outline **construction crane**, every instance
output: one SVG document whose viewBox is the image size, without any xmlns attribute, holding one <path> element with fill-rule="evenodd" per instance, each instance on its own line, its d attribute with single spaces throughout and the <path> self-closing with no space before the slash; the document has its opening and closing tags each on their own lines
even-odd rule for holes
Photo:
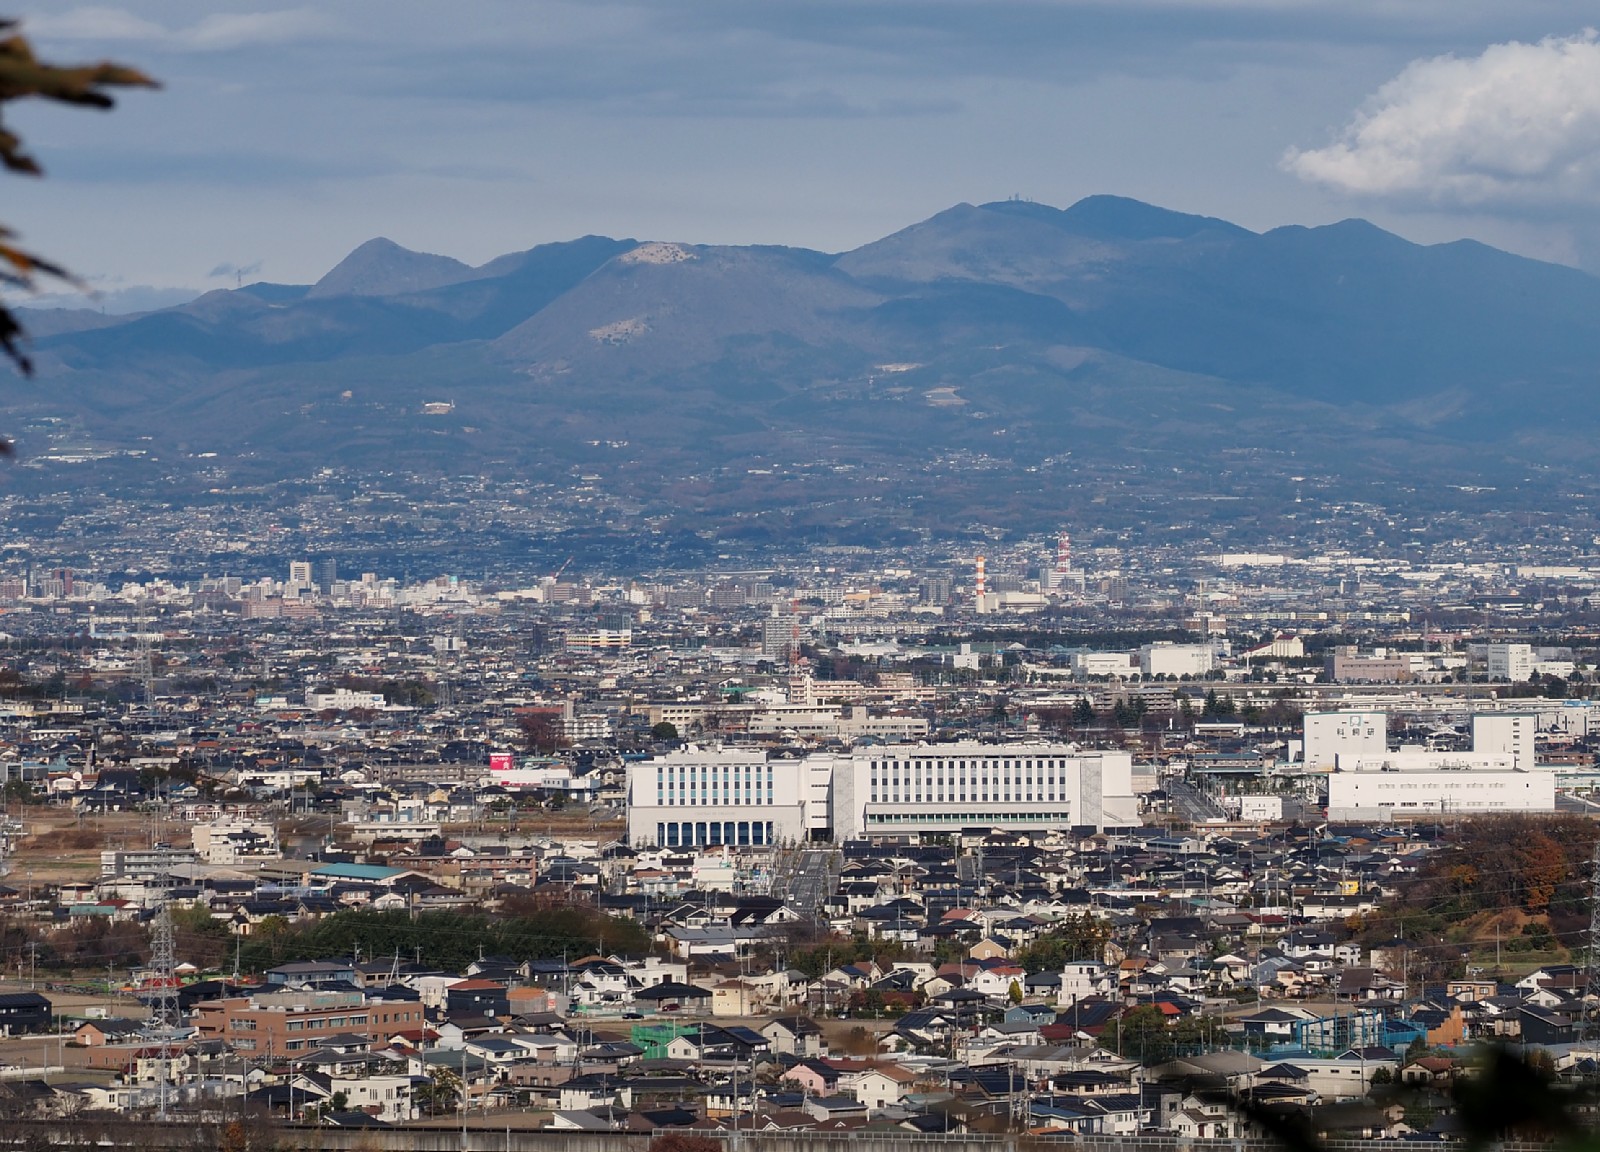
<svg viewBox="0 0 1600 1152">
<path fill-rule="evenodd" d="M 563 563 L 558 568 L 551 577 L 552 581 L 558 580 L 572 562 L 575 556 L 569 555 Z"/>
</svg>

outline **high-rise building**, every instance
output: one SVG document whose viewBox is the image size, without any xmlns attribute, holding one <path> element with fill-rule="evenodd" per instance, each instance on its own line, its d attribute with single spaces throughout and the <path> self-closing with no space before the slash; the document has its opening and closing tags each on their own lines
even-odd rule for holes
<svg viewBox="0 0 1600 1152">
<path fill-rule="evenodd" d="M 321 593 L 325 595 L 331 594 L 333 585 L 337 580 L 337 561 L 331 557 L 322 557 L 315 562 L 312 569 L 312 581 Z"/>
<path fill-rule="evenodd" d="M 308 560 L 292 561 L 289 566 L 288 585 L 304 588 L 312 587 L 313 582 L 312 562 Z"/>
<path fill-rule="evenodd" d="M 799 617 L 793 610 L 786 611 L 774 604 L 771 614 L 762 621 L 762 655 L 779 660 L 793 659 L 798 653 L 799 633 Z"/>
</svg>

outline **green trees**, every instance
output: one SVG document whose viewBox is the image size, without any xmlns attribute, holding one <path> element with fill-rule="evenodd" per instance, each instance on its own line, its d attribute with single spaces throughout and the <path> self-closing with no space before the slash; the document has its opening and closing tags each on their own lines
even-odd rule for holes
<svg viewBox="0 0 1600 1152">
<path fill-rule="evenodd" d="M 1057 971 L 1072 960 L 1100 960 L 1110 936 L 1109 926 L 1091 915 L 1086 913 L 1064 918 L 1014 954 L 1015 962 L 1029 972 Z"/>
<path fill-rule="evenodd" d="M 241 966 L 254 972 L 290 961 L 351 954 L 358 944 L 364 955 L 421 955 L 426 962 L 455 970 L 476 960 L 479 950 L 522 958 L 547 958 L 565 953 L 576 956 L 598 951 L 637 954 L 649 949 L 649 935 L 636 921 L 616 918 L 576 904 L 513 910 L 513 914 L 497 917 L 482 912 L 432 911 L 418 913 L 357 911 L 337 913 L 317 921 L 274 926 L 275 930 L 264 934 L 267 923 L 258 926 L 241 950 Z"/>
<path fill-rule="evenodd" d="M 454 1111 L 461 1097 L 462 1085 L 459 1075 L 448 1067 L 440 1065 L 432 1069 L 427 1079 L 416 1085 L 414 1092 L 414 1098 L 419 1108 L 425 1115 L 436 1116 Z"/>
<path fill-rule="evenodd" d="M 1372 943 L 1400 935 L 1418 945 L 1412 956 L 1412 975 L 1434 980 L 1448 974 L 1466 950 L 1493 948 L 1497 924 L 1505 950 L 1549 952 L 1580 946 L 1588 920 L 1587 869 L 1599 828 L 1583 816 L 1562 814 L 1496 814 L 1465 821 L 1445 849 L 1433 854 L 1415 879 L 1381 909 L 1356 923 L 1361 938 Z"/>
<path fill-rule="evenodd" d="M 25 804 L 37 803 L 40 799 L 33 785 L 19 778 L 13 778 L 6 781 L 0 789 L 0 794 L 7 803 L 19 802 Z"/>
<path fill-rule="evenodd" d="M 1147 1065 L 1159 1064 L 1176 1056 L 1196 1051 L 1208 1041 L 1209 1021 L 1191 1016 L 1186 1016 L 1171 1022 L 1160 1007 L 1154 1004 L 1144 1004 L 1133 1009 L 1122 1017 L 1117 1037 L 1119 1055 L 1140 1060 Z"/>
<path fill-rule="evenodd" d="M 213 917 L 208 908 L 201 906 L 173 907 L 171 914 L 173 923 L 175 943 L 179 957 L 202 968 L 218 967 L 231 949 L 231 936 L 228 926 Z"/>
</svg>

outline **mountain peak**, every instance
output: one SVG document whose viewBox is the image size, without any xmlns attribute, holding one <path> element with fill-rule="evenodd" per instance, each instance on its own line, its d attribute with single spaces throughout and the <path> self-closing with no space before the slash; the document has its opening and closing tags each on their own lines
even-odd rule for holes
<svg viewBox="0 0 1600 1152">
<path fill-rule="evenodd" d="M 1238 236 L 1252 235 L 1247 229 L 1221 219 L 1173 211 L 1130 198 L 1112 195 L 1093 195 L 1080 200 L 1059 214 L 1063 224 L 1077 230 L 1110 238 L 1131 240 L 1168 239 L 1187 239 L 1202 232 L 1215 231 Z"/>
<path fill-rule="evenodd" d="M 440 287 L 470 278 L 474 273 L 471 267 L 450 257 L 412 251 L 385 237 L 377 237 L 360 245 L 316 283 L 307 294 L 311 298 L 345 295 L 388 296 Z"/>
</svg>

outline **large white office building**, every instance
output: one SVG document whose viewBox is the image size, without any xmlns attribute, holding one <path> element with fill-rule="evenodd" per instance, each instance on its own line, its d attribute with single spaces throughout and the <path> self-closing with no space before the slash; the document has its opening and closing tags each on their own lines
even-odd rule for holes
<svg viewBox="0 0 1600 1152">
<path fill-rule="evenodd" d="M 1486 672 L 1491 681 L 1525 682 L 1534 675 L 1534 661 L 1531 645 L 1524 643 L 1497 643 L 1488 644 L 1486 650 Z"/>
<path fill-rule="evenodd" d="M 1331 820 L 1395 816 L 1520 811 L 1554 811 L 1555 802 L 1555 772 L 1517 769 L 1513 753 L 1501 752 L 1428 753 L 1418 751 L 1340 757 L 1336 771 L 1329 778 L 1328 814 Z"/>
<path fill-rule="evenodd" d="M 1429 751 L 1419 747 L 1387 748 L 1387 714 L 1377 710 L 1307 713 L 1304 719 L 1304 765 L 1308 771 L 1328 771 L 1327 815 L 1333 820 L 1387 819 L 1397 816 L 1508 811 L 1553 811 L 1555 803 L 1556 773 L 1536 765 L 1535 744 L 1538 717 L 1532 713 L 1481 712 L 1471 715 L 1472 751 Z"/>
<path fill-rule="evenodd" d="M 810 791 L 805 760 L 773 759 L 760 750 L 692 746 L 628 766 L 628 833 L 631 844 L 673 847 L 718 845 L 755 846 L 797 841 L 807 838 L 806 816 Z"/>
<path fill-rule="evenodd" d="M 630 842 L 636 846 L 761 845 L 811 839 L 841 840 L 868 837 L 904 837 L 983 830 L 1042 831 L 1052 829 L 1103 830 L 1134 827 L 1139 823 L 1130 754 L 1116 751 L 1081 752 L 1067 744 L 1042 742 L 1003 744 L 968 742 L 885 745 L 791 759 L 770 758 L 756 750 L 691 747 L 629 766 L 628 817 Z"/>
<path fill-rule="evenodd" d="M 1387 714 L 1379 710 L 1348 710 L 1331 712 L 1307 712 L 1303 718 L 1303 765 L 1308 772 L 1332 772 L 1339 755 L 1357 755 L 1381 753 L 1387 750 Z"/>
</svg>

